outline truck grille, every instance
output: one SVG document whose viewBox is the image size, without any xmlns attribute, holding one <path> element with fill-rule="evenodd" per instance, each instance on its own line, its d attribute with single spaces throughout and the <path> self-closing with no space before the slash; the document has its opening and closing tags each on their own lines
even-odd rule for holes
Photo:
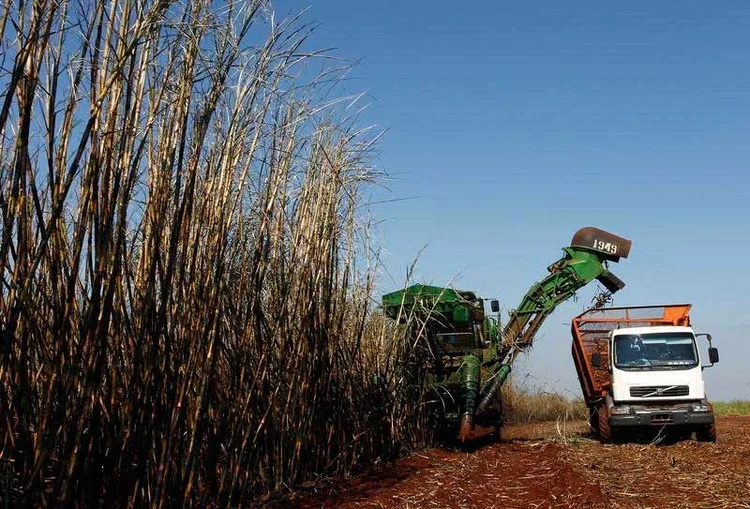
<svg viewBox="0 0 750 509">
<path fill-rule="evenodd" d="M 664 397 L 687 396 L 689 393 L 689 386 L 685 385 L 681 385 L 677 386 L 646 386 L 630 387 L 630 396 L 643 398 L 650 397 Z"/>
</svg>

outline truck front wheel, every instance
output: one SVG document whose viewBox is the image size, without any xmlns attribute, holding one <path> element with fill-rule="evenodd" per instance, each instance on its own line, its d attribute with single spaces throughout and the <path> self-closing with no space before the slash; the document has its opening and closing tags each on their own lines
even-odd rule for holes
<svg viewBox="0 0 750 509">
<path fill-rule="evenodd" d="M 609 420 L 609 413 L 606 404 L 603 404 L 598 407 L 598 433 L 601 444 L 607 444 L 612 442 L 612 432 Z"/>
<path fill-rule="evenodd" d="M 705 425 L 700 427 L 696 429 L 696 439 L 700 442 L 716 442 L 717 438 L 717 434 L 715 421 L 710 424 Z"/>
</svg>

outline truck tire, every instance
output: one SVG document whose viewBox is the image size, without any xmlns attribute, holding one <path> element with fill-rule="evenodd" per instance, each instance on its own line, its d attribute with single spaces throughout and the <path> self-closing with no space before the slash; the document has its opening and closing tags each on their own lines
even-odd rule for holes
<svg viewBox="0 0 750 509">
<path fill-rule="evenodd" d="M 710 424 L 698 427 L 696 430 L 696 437 L 697 441 L 702 442 L 716 442 L 717 438 L 717 434 L 715 421 Z"/>
<path fill-rule="evenodd" d="M 666 430 L 666 439 L 668 443 L 676 444 L 682 441 L 690 440 L 692 436 L 693 429 L 687 427 L 683 427 L 679 426 Z"/>
<path fill-rule="evenodd" d="M 599 418 L 598 407 L 589 407 L 589 424 L 591 431 L 594 436 L 598 436 L 599 432 Z"/>
<path fill-rule="evenodd" d="M 605 403 L 598 407 L 598 432 L 600 443 L 605 444 L 612 443 L 612 432 L 611 427 L 609 421 L 609 413 Z"/>
</svg>

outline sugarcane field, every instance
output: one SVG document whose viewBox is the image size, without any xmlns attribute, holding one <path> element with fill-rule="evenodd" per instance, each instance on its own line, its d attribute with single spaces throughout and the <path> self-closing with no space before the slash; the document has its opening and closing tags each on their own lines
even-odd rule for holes
<svg viewBox="0 0 750 509">
<path fill-rule="evenodd" d="M 0 0 L 0 507 L 537 508 L 750 508 L 750 271 L 743 261 L 750 249 L 750 4 L 739 0 L 613 4 L 414 1 L 370 2 L 271 0 Z"/>
</svg>

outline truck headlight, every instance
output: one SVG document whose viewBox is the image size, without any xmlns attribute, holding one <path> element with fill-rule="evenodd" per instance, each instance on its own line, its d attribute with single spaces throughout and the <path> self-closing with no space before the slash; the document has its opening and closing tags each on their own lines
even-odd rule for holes
<svg viewBox="0 0 750 509">
<path fill-rule="evenodd" d="M 692 411 L 695 412 L 708 412 L 710 411 L 710 407 L 708 405 L 704 404 L 693 404 L 692 407 Z"/>
<path fill-rule="evenodd" d="M 621 415 L 630 414 L 630 410 L 631 410 L 630 406 L 626 405 L 622 405 L 620 406 L 613 406 L 610 411 L 611 416 L 612 415 Z"/>
</svg>

